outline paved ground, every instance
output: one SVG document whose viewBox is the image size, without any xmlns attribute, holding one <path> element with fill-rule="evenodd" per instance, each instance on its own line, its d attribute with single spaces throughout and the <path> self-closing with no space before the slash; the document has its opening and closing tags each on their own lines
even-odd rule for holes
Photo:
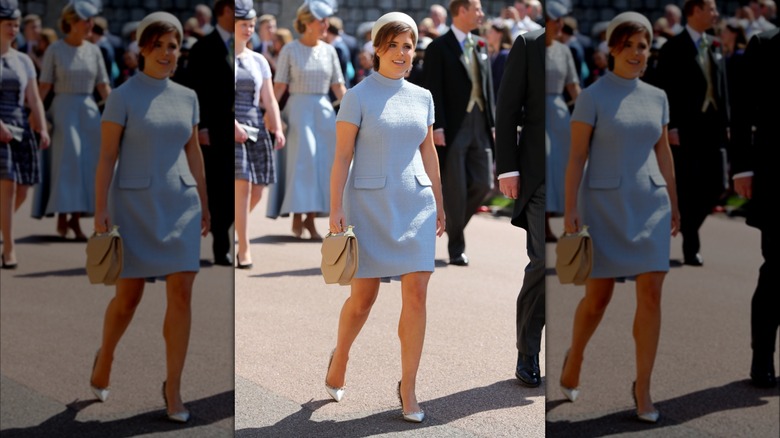
<svg viewBox="0 0 780 438">
<path fill-rule="evenodd" d="M 604 319 L 588 346 L 580 382 L 581 393 L 576 403 L 566 402 L 557 385 L 564 355 L 571 338 L 571 327 L 574 310 L 584 293 L 584 287 L 560 285 L 552 268 L 548 269 L 547 292 L 547 357 L 548 387 L 546 432 L 548 437 L 646 436 L 665 437 L 724 437 L 777 438 L 780 434 L 780 392 L 776 389 L 756 389 L 748 384 L 750 361 L 750 301 L 761 262 L 758 231 L 745 225 L 741 219 L 731 219 L 721 215 L 708 218 L 702 229 L 702 254 L 705 260 L 704 267 L 677 267 L 670 270 L 664 285 L 662 334 L 653 379 L 653 398 L 663 417 L 656 426 L 635 421 L 630 389 L 634 374 L 634 351 L 631 327 L 635 305 L 634 283 L 618 284 Z M 679 236 L 672 241 L 672 259 L 682 259 Z M 554 245 L 547 244 L 548 266 L 554 267 Z M 553 220 L 553 229 L 562 230 L 562 220 Z"/>
<path fill-rule="evenodd" d="M 468 268 L 446 266 L 446 237 L 437 240 L 437 267 L 429 285 L 427 334 L 416 393 L 427 415 L 425 422 L 417 426 L 403 421 L 395 390 L 400 374 L 400 348 L 396 333 L 400 307 L 400 281 L 382 284 L 377 302 L 351 353 L 346 395 L 340 404 L 332 401 L 323 388 L 329 353 L 334 346 L 339 312 L 349 288 L 324 284 L 320 274 L 320 243 L 290 237 L 290 218 L 265 219 L 262 205 L 251 217 L 254 270 L 236 272 L 236 437 L 354 437 L 377 436 L 443 437 L 544 437 L 544 386 L 532 390 L 520 386 L 514 376 L 516 299 L 526 262 L 524 231 L 510 225 L 507 218 L 475 217 L 466 230 L 467 252 L 473 263 Z M 318 230 L 325 231 L 328 219 L 317 219 Z"/>
<path fill-rule="evenodd" d="M 165 379 L 164 344 L 162 337 L 162 323 L 165 307 L 164 282 L 149 284 L 132 323 L 118 348 L 113 369 L 108 402 L 100 403 L 93 397 L 88 384 L 94 354 L 99 345 L 105 308 L 113 293 L 113 288 L 89 284 L 84 268 L 86 244 L 54 238 L 55 221 L 51 218 L 39 221 L 27 218 L 29 203 L 16 216 L 17 254 L 20 266 L 16 271 L 3 270 L 0 274 L 0 346 L 2 351 L 0 362 L 0 434 L 4 437 L 119 437 L 138 436 L 231 437 L 234 425 L 233 354 L 233 269 L 210 266 L 210 239 L 203 239 L 202 269 L 195 282 L 192 335 L 183 381 L 183 397 L 194 418 L 185 426 L 171 424 L 165 417 L 160 383 Z M 92 230 L 91 220 L 83 219 L 84 232 Z"/>
</svg>

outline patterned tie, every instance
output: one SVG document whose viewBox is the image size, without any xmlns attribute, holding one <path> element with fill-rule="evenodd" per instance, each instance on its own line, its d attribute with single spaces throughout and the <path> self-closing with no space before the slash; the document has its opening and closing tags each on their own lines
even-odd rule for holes
<svg viewBox="0 0 780 438">
<path fill-rule="evenodd" d="M 230 64 L 232 68 L 235 68 L 234 64 L 235 54 L 235 44 L 234 35 L 233 37 L 232 33 L 227 42 L 228 54 L 227 60 L 229 64 Z"/>
<path fill-rule="evenodd" d="M 473 51 L 475 44 L 471 34 L 472 33 L 468 33 L 464 42 L 464 55 L 467 63 L 471 63 L 473 59 Z"/>
<path fill-rule="evenodd" d="M 706 112 L 710 106 L 717 111 L 717 102 L 716 104 L 712 73 L 712 65 L 708 54 L 709 42 L 706 34 L 702 34 L 699 42 L 697 59 L 703 71 L 706 82 L 706 89 L 705 98 L 702 107 L 702 112 Z"/>
</svg>

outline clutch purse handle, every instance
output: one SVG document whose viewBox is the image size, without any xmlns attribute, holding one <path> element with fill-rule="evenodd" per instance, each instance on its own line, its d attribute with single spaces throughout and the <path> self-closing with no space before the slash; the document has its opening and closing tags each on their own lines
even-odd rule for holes
<svg viewBox="0 0 780 438">
<path fill-rule="evenodd" d="M 579 232 L 573 233 L 568 233 L 564 232 L 562 235 L 563 237 L 572 236 L 590 236 L 587 230 L 588 230 L 588 226 L 586 225 L 582 225 L 581 229 Z"/>
<path fill-rule="evenodd" d="M 103 233 L 93 232 L 93 236 L 113 235 L 112 234 L 119 236 L 118 232 L 119 226 L 117 225 L 112 225 L 111 229 L 110 230 Z"/>
<path fill-rule="evenodd" d="M 354 231 L 353 230 L 354 226 L 352 225 L 348 225 L 346 230 L 341 233 L 334 233 L 329 231 L 325 236 L 325 238 L 332 236 L 342 235 L 343 236 L 351 237 L 355 237 Z"/>
</svg>

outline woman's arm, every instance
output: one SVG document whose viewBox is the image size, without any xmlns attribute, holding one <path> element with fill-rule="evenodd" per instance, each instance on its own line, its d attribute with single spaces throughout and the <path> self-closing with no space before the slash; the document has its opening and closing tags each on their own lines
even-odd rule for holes
<svg viewBox="0 0 780 438">
<path fill-rule="evenodd" d="M 210 229 L 210 216 L 208 206 L 208 202 L 206 186 L 206 181 L 203 158 L 198 139 L 198 127 L 196 124 L 193 128 L 191 137 L 185 146 L 185 151 L 190 171 L 196 181 L 198 194 L 201 202 L 202 217 L 201 224 L 201 234 L 205 237 L 208 233 Z"/>
<path fill-rule="evenodd" d="M 265 79 L 261 87 L 260 100 L 263 107 L 270 116 L 268 118 L 272 123 L 267 128 L 274 133 L 276 140 L 276 148 L 279 149 L 284 147 L 286 141 L 283 130 L 278 102 L 273 91 L 272 93 L 273 85 L 271 79 Z"/>
<path fill-rule="evenodd" d="M 40 97 L 42 101 L 46 99 L 52 89 L 53 85 L 52 83 L 44 82 L 40 81 L 42 82 L 39 82 L 38 86 L 40 93 Z"/>
<path fill-rule="evenodd" d="M 278 102 L 282 97 L 287 89 L 288 85 L 289 84 L 279 82 L 275 82 L 273 86 L 274 94 L 277 101 Z"/>
<path fill-rule="evenodd" d="M 671 232 L 672 236 L 676 236 L 679 230 L 680 222 L 680 216 L 678 206 L 677 194 L 673 158 L 668 137 L 668 125 L 664 125 L 662 135 L 658 142 L 655 144 L 654 149 L 657 159 L 660 171 L 666 182 L 671 205 L 672 213 Z"/>
<path fill-rule="evenodd" d="M 33 120 L 33 126 L 40 136 L 40 149 L 47 149 L 50 143 L 50 139 L 47 128 L 47 124 L 45 118 L 44 106 L 38 91 L 38 85 L 34 80 L 30 80 L 26 87 L 25 93 L 28 104 L 32 110 Z"/>
<path fill-rule="evenodd" d="M 332 232 L 339 232 L 343 231 L 346 225 L 343 209 L 343 193 L 347 178 L 349 169 L 354 153 L 355 142 L 359 127 L 349 122 L 340 121 L 336 123 L 336 145 L 335 156 L 331 172 L 330 187 L 330 221 L 329 230 Z"/>
<path fill-rule="evenodd" d="M 94 220 L 94 226 L 95 232 L 101 233 L 106 232 L 111 228 L 111 221 L 107 209 L 107 201 L 110 184 L 113 177 L 114 167 L 118 157 L 119 146 L 124 127 L 116 123 L 105 121 L 101 123 L 101 147 L 100 154 L 97 166 L 95 186 L 96 202 Z"/>
<path fill-rule="evenodd" d="M 425 170 L 432 183 L 432 187 L 436 204 L 437 212 L 437 236 L 441 238 L 446 228 L 446 220 L 443 205 L 443 199 L 438 156 L 433 139 L 433 128 L 429 125 L 427 135 L 420 147 L 421 156 Z"/>
<path fill-rule="evenodd" d="M 591 136 L 593 129 L 591 125 L 577 121 L 571 122 L 571 148 L 569 154 L 569 161 L 566 168 L 564 191 L 565 196 L 564 213 L 564 231 L 567 233 L 575 233 L 579 231 L 581 226 L 577 208 L 577 197 L 582 178 L 584 166 L 588 158 Z"/>
<path fill-rule="evenodd" d="M 346 92 L 346 88 L 344 84 L 342 83 L 335 83 L 331 85 L 331 89 L 336 97 L 336 102 L 335 100 L 334 104 L 338 104 L 341 100 Z"/>
<path fill-rule="evenodd" d="M 567 84 L 565 87 L 571 99 L 567 104 L 572 105 L 575 103 L 577 98 L 581 92 L 581 89 L 578 83 L 574 82 L 574 83 Z"/>
<path fill-rule="evenodd" d="M 107 83 L 99 83 L 95 86 L 104 103 L 107 99 L 111 91 L 110 85 Z"/>
</svg>

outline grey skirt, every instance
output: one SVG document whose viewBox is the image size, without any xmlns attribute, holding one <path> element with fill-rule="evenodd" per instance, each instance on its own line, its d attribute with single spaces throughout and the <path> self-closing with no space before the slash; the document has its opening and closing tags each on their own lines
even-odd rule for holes
<svg viewBox="0 0 780 438">
<path fill-rule="evenodd" d="M 273 144 L 266 130 L 262 129 L 257 142 L 248 140 L 244 143 L 235 143 L 235 179 L 246 180 L 255 185 L 268 185 L 276 182 L 276 175 L 273 156 Z"/>
</svg>

